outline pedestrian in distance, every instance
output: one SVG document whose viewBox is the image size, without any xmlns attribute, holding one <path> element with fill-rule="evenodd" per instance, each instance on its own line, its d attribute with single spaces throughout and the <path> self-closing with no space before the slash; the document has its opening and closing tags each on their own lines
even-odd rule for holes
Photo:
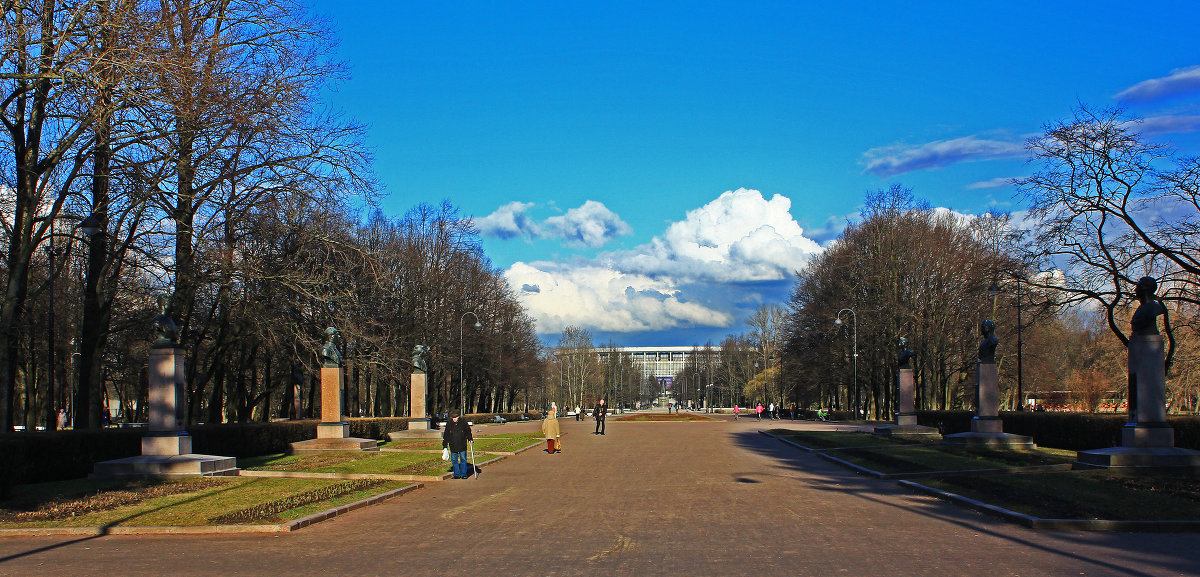
<svg viewBox="0 0 1200 577">
<path fill-rule="evenodd" d="M 739 419 L 740 408 L 736 403 L 733 410 L 735 418 L 735 422 L 736 421 L 740 420 Z"/>
<path fill-rule="evenodd" d="M 761 404 L 762 403 L 758 403 L 755 410 L 756 410 L 756 416 L 759 421 L 761 421 L 762 415 L 764 408 Z"/>
<path fill-rule="evenodd" d="M 594 409 L 593 414 L 596 421 L 596 429 L 594 434 L 605 435 L 605 419 L 607 412 L 607 407 L 603 398 L 600 398 Z"/>
<path fill-rule="evenodd" d="M 561 453 L 561 433 L 557 417 L 557 407 L 553 403 L 542 424 L 542 432 L 547 444 L 546 453 Z"/>
<path fill-rule="evenodd" d="M 443 434 L 443 448 L 448 448 L 450 452 L 453 479 L 464 479 L 469 477 L 467 453 L 469 441 L 473 441 L 472 431 L 465 418 L 455 412 L 450 414 L 450 419 L 446 424 Z"/>
</svg>

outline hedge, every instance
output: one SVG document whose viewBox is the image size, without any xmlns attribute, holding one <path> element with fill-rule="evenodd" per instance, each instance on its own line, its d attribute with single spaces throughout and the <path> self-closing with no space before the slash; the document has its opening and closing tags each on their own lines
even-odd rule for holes
<svg viewBox="0 0 1200 577">
<path fill-rule="evenodd" d="M 9 485 L 74 479 L 88 476 L 97 462 L 141 455 L 141 439 L 146 433 L 146 428 L 104 428 L 106 429 L 0 433 L 0 495 L 6 494 Z M 318 420 L 309 420 L 191 425 L 187 427 L 195 453 L 235 457 L 247 457 L 286 452 L 290 443 L 315 438 Z M 348 420 L 350 437 L 386 440 L 387 433 L 407 429 L 409 418 L 354 418 Z M 494 420 L 496 413 L 466 415 L 470 421 L 482 423 Z M 500 413 L 507 421 L 520 420 L 522 413 Z M 529 419 L 541 418 L 537 413 L 526 413 Z"/>
<path fill-rule="evenodd" d="M 1101 414 L 1062 412 L 1000 412 L 1005 432 L 1030 436 L 1038 446 L 1078 451 L 1120 446 L 1122 429 L 1129 420 L 1126 414 Z M 975 414 L 970 411 L 917 411 L 918 424 L 938 428 L 944 435 L 970 431 L 970 423 Z M 1200 450 L 1200 416 L 1168 416 L 1168 422 L 1173 427 L 1176 447 Z"/>
</svg>

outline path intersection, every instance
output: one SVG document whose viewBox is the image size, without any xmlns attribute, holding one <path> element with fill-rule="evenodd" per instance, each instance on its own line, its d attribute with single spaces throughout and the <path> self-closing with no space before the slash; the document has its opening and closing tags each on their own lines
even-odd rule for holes
<svg viewBox="0 0 1200 577">
<path fill-rule="evenodd" d="M 112 535 L 96 537 L 0 537 L 0 576 L 79 575 L 159 576 L 261 575 L 410 576 L 736 575 L 775 576 L 836 575 L 859 576 L 1155 576 L 1200 575 L 1200 533 L 1175 534 L 1034 531 L 906 490 L 895 483 L 860 476 L 758 432 L 767 428 L 833 428 L 827 423 L 754 420 L 680 423 L 622 422 L 610 416 L 605 436 L 592 435 L 593 423 L 563 418 L 564 450 L 559 455 L 533 449 L 486 467 L 477 479 L 438 482 L 292 533 L 268 535 Z M 512 423 L 479 432 L 536 430 L 536 423 Z"/>
</svg>

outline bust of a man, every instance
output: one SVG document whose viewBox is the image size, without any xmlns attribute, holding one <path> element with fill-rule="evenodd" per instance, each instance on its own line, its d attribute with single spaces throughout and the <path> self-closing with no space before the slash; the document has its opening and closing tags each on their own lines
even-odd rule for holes
<svg viewBox="0 0 1200 577">
<path fill-rule="evenodd" d="M 907 341 L 905 337 L 899 337 L 897 345 L 898 349 L 897 358 L 898 368 L 905 369 L 912 369 L 912 363 L 911 359 L 915 357 L 916 353 L 907 348 Z"/>
<path fill-rule="evenodd" d="M 335 327 L 328 327 L 326 330 L 327 340 L 321 352 L 322 361 L 325 367 L 339 367 L 341 364 L 341 356 L 335 341 L 340 333 Z"/>
<path fill-rule="evenodd" d="M 414 347 L 412 358 L 412 364 L 416 373 L 425 373 L 427 370 L 426 364 L 424 358 L 427 348 L 423 345 L 419 344 Z"/>
<path fill-rule="evenodd" d="M 995 363 L 995 350 L 999 343 L 998 339 L 994 336 L 995 328 L 995 323 L 989 319 L 985 319 L 980 324 L 980 331 L 982 338 L 978 351 L 978 357 L 980 361 L 984 362 Z"/>
<path fill-rule="evenodd" d="M 1135 288 L 1135 295 L 1140 303 L 1131 320 L 1132 335 L 1159 335 L 1157 317 L 1161 315 L 1165 316 L 1167 312 L 1165 306 L 1156 299 L 1157 281 L 1152 277 L 1147 276 L 1140 279 Z"/>
<path fill-rule="evenodd" d="M 156 330 L 157 338 L 153 344 L 153 348 L 173 348 L 178 346 L 179 330 L 176 324 L 168 314 L 170 302 L 170 296 L 165 294 L 159 294 L 156 298 L 160 313 L 153 318 L 152 323 Z"/>
</svg>

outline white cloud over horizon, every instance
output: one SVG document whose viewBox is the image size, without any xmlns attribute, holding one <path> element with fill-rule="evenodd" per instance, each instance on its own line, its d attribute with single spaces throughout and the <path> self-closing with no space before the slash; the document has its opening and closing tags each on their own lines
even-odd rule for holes
<svg viewBox="0 0 1200 577">
<path fill-rule="evenodd" d="M 1170 74 L 1166 76 L 1142 81 L 1116 94 L 1114 98 L 1122 102 L 1146 102 L 1159 100 L 1192 92 L 1200 91 L 1200 65 L 1172 70 Z"/>
<path fill-rule="evenodd" d="M 791 214 L 791 200 L 778 194 L 767 200 L 756 190 L 740 189 L 726 192 L 704 206 L 689 211 L 684 220 L 671 223 L 661 235 L 632 250 L 603 253 L 590 260 L 571 262 L 516 262 L 505 273 L 511 287 L 520 287 L 519 294 L 542 334 L 555 333 L 570 325 L 615 332 L 630 332 L 699 326 L 730 327 L 737 321 L 737 304 L 716 294 L 728 295 L 730 284 L 738 284 L 741 292 L 753 294 L 755 283 L 769 284 L 784 281 L 824 249 L 806 235 Z"/>
<path fill-rule="evenodd" d="M 522 238 L 529 240 L 540 238 L 564 240 L 571 245 L 598 248 L 618 237 L 633 233 L 631 227 L 602 203 L 588 199 L 583 205 L 568 210 L 564 215 L 546 218 L 540 225 L 528 215 L 528 210 L 535 204 L 516 201 L 503 205 L 491 214 L 473 219 L 482 236 L 505 239 Z"/>
<path fill-rule="evenodd" d="M 882 177 L 889 177 L 915 171 L 944 167 L 963 162 L 1021 157 L 1025 154 L 1024 143 L 990 139 L 969 136 L 965 137 L 931 142 L 919 145 L 900 144 L 870 149 L 863 153 L 862 158 L 867 172 Z"/>
</svg>

